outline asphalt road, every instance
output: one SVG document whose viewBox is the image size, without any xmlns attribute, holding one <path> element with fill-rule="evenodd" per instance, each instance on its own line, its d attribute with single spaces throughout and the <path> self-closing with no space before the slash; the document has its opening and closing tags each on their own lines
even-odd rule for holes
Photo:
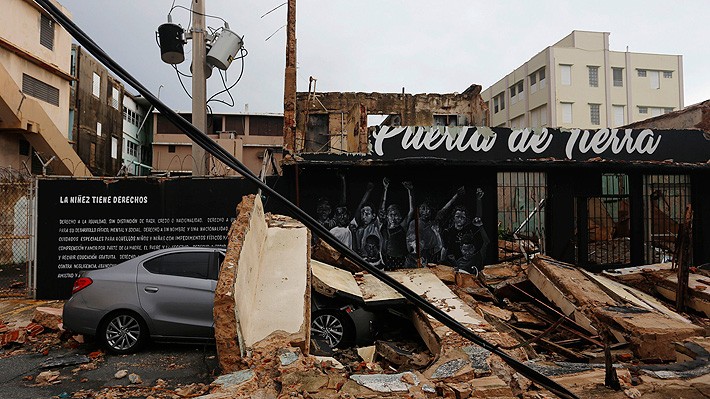
<svg viewBox="0 0 710 399">
<path fill-rule="evenodd" d="M 164 389 L 173 390 L 179 387 L 195 383 L 208 384 L 213 381 L 218 365 L 215 345 L 159 344 L 150 344 L 139 353 L 130 355 L 116 355 L 106 354 L 91 362 L 89 366 L 69 365 L 46 368 L 40 366 L 49 359 L 62 356 L 66 359 L 78 355 L 87 355 L 100 349 L 93 343 L 85 343 L 74 349 L 53 346 L 47 355 L 39 353 L 24 353 L 12 355 L 0 352 L 0 392 L 1 398 L 24 399 L 71 398 L 73 394 L 82 390 L 91 390 L 98 392 L 106 387 L 127 386 L 131 388 L 120 388 L 113 391 L 126 394 L 141 387 L 154 387 L 159 378 L 165 381 Z M 43 371 L 59 371 L 58 384 L 36 384 L 36 377 Z M 120 370 L 139 375 L 142 380 L 142 384 L 131 384 L 127 376 L 118 380 L 114 375 Z M 143 395 L 131 397 L 146 397 Z M 155 393 L 167 392 L 162 390 Z M 157 398 L 162 396 L 154 394 Z"/>
</svg>

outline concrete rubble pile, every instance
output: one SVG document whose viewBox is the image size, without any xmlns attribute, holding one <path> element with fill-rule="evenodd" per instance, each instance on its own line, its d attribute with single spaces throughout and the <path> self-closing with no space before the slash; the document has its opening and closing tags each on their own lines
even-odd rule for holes
<svg viewBox="0 0 710 399">
<path fill-rule="evenodd" d="M 202 398 L 346 397 L 469 398 L 541 398 L 554 396 L 513 371 L 500 358 L 462 338 L 447 327 L 412 306 L 400 294 L 368 273 L 361 272 L 323 242 L 312 247 L 310 233 L 301 223 L 283 216 L 265 214 L 259 197 L 244 197 L 229 235 L 229 245 L 215 296 L 215 332 L 219 361 L 223 373 Z M 539 254 L 530 263 L 487 265 L 477 276 L 439 265 L 394 271 L 387 274 L 516 359 L 550 377 L 582 397 L 641 397 L 681 391 L 685 398 L 708 398 L 701 393 L 710 391 L 709 341 L 706 328 L 671 310 L 653 296 L 602 275 L 595 275 Z M 405 321 L 397 332 L 380 331 L 371 346 L 337 349 L 324 348 L 310 330 L 312 295 L 348 300 L 360 305 L 396 308 Z M 610 373 L 616 377 L 618 391 L 604 388 Z M 401 334 L 407 329 L 415 334 Z M 696 314 L 692 320 L 704 319 Z"/>
</svg>

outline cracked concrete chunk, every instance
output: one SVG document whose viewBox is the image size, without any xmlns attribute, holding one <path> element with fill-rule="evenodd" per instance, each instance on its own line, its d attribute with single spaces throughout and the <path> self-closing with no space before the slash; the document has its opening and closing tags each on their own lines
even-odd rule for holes
<svg viewBox="0 0 710 399">
<path fill-rule="evenodd" d="M 286 349 L 283 349 L 278 352 L 280 352 L 279 356 L 280 362 L 282 366 L 287 366 L 292 364 L 297 361 L 299 357 L 298 354 L 293 352 Z"/>
<path fill-rule="evenodd" d="M 413 373 L 409 372 L 394 374 L 355 375 L 351 375 L 350 379 L 367 388 L 380 393 L 399 392 L 407 392 L 411 386 L 418 386 L 420 382 L 417 376 Z M 413 385 L 404 381 L 409 380 L 413 382 Z"/>
<path fill-rule="evenodd" d="M 431 377 L 433 379 L 439 379 L 452 377 L 461 369 L 468 364 L 468 361 L 461 359 L 454 359 L 443 364 L 438 367 L 434 372 Z"/>
<path fill-rule="evenodd" d="M 239 371 L 229 374 L 223 375 L 217 378 L 212 384 L 222 386 L 223 388 L 227 388 L 239 385 L 252 379 L 255 375 L 253 371 L 249 369 Z"/>
<path fill-rule="evenodd" d="M 491 372 L 491 368 L 487 361 L 491 354 L 491 352 L 481 347 L 477 346 L 468 346 L 461 349 L 469 356 L 469 360 L 471 364 L 471 367 L 475 370 L 477 375 L 487 374 Z"/>
</svg>

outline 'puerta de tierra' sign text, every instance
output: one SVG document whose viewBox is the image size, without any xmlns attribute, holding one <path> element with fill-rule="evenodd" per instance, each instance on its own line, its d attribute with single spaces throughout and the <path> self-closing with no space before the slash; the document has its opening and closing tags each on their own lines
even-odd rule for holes
<svg viewBox="0 0 710 399">
<path fill-rule="evenodd" d="M 528 159 L 551 158 L 583 161 L 593 158 L 629 161 L 673 160 L 677 162 L 706 162 L 710 153 L 710 142 L 701 131 L 694 130 L 608 129 L 590 130 L 572 129 L 568 130 L 544 128 L 538 129 L 519 129 L 476 127 L 394 127 L 382 126 L 370 136 L 370 154 L 373 158 L 387 160 L 409 158 L 436 158 L 473 161 L 500 161 L 508 159 Z"/>
</svg>

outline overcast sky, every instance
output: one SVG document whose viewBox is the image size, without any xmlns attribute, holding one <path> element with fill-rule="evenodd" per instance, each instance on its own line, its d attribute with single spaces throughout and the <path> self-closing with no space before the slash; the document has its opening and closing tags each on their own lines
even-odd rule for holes
<svg viewBox="0 0 710 399">
<path fill-rule="evenodd" d="M 461 92 L 474 82 L 486 88 L 542 50 L 575 30 L 610 31 L 610 50 L 670 54 L 683 55 L 685 94 L 685 106 L 710 99 L 710 53 L 705 46 L 708 35 L 707 18 L 710 14 L 710 3 L 706 0 L 663 1 L 657 0 L 606 0 L 584 1 L 559 0 L 509 1 L 448 0 L 439 2 L 414 0 L 301 0 L 297 3 L 298 91 L 307 91 L 309 75 L 317 79 L 317 91 L 401 92 L 403 87 L 407 93 L 442 93 Z M 160 98 L 173 109 L 190 111 L 191 104 L 172 67 L 162 62 L 155 37 L 157 26 L 166 22 L 173 0 L 59 0 L 73 15 L 73 21 L 98 43 L 109 55 L 156 95 L 161 84 Z M 286 5 L 262 17 L 266 13 L 282 4 L 284 0 L 206 0 L 206 13 L 225 19 L 233 31 L 244 36 L 244 46 L 248 50 L 242 79 L 232 91 L 235 107 L 212 103 L 213 110 L 223 112 L 244 112 L 246 103 L 250 113 L 282 113 L 285 54 Z M 172 12 L 173 21 L 187 27 L 190 18 L 188 10 L 176 8 Z M 233 83 L 240 72 L 240 61 L 235 61 L 227 72 L 228 83 Z M 208 82 L 208 96 L 222 87 L 216 72 Z M 219 19 L 207 18 L 207 25 L 214 28 L 223 26 Z M 190 0 L 176 0 L 174 5 L 190 7 Z M 189 74 L 189 59 L 178 67 Z M 189 79 L 183 81 L 190 90 Z"/>
</svg>

